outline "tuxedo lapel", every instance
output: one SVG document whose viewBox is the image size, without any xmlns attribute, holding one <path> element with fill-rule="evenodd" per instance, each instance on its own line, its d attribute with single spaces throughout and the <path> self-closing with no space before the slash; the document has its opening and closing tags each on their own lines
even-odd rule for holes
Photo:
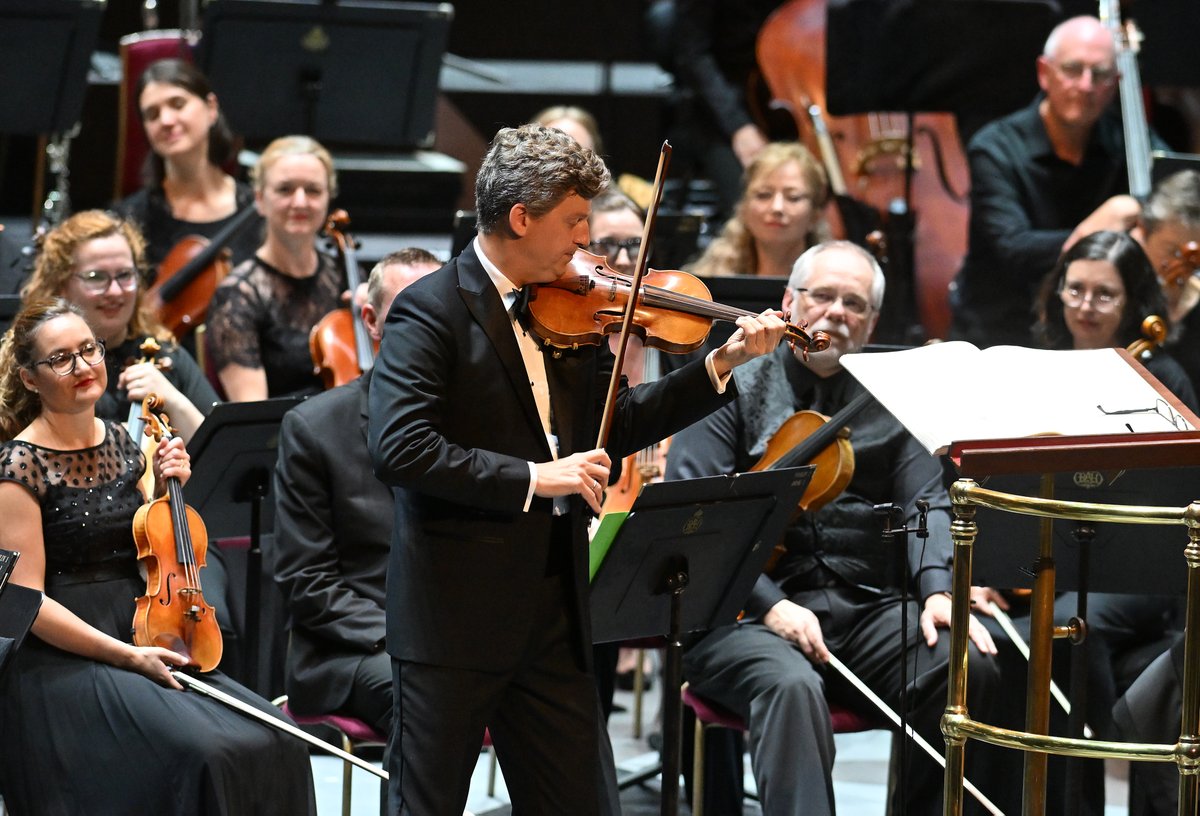
<svg viewBox="0 0 1200 816">
<path fill-rule="evenodd" d="M 473 245 L 469 245 L 458 258 L 459 292 L 467 308 L 481 328 L 501 361 L 503 369 L 526 419 L 536 431 L 537 438 L 542 439 L 546 457 L 550 454 L 526 370 L 524 360 L 514 334 L 511 320 L 495 287 L 475 255 Z"/>
</svg>

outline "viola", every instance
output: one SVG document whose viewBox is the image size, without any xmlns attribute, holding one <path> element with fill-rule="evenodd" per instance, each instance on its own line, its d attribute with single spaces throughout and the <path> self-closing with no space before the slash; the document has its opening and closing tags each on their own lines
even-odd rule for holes
<svg viewBox="0 0 1200 816">
<path fill-rule="evenodd" d="M 927 337 L 944 337 L 950 325 L 948 287 L 966 253 L 969 171 L 952 114 L 920 114 L 911 121 L 905 115 L 880 113 L 831 117 L 826 114 L 826 0 L 790 0 L 774 12 L 757 35 L 758 65 L 774 98 L 771 105 L 791 111 L 804 144 L 823 160 L 835 195 L 863 202 L 877 213 L 891 213 L 894 201 L 909 202 L 915 217 L 915 227 L 904 218 L 887 217 L 892 243 L 888 306 L 899 310 L 895 317 L 906 318 L 916 311 Z M 912 228 L 912 243 L 900 240 Z"/>
<path fill-rule="evenodd" d="M 205 566 L 208 537 L 203 521 L 195 510 L 184 503 L 180 481 L 173 477 L 168 480 L 166 495 L 141 506 L 134 515 L 133 528 L 138 560 L 146 563 L 147 593 L 137 599 L 133 624 L 134 645 L 164 647 L 187 657 L 190 665 L 202 672 L 210 671 L 218 665 L 223 651 L 222 638 L 214 610 L 204 599 L 200 581 L 200 569 Z M 163 407 L 159 395 L 150 394 L 143 401 L 143 419 L 147 424 L 145 432 L 160 443 L 175 434 L 165 413 L 157 416 L 153 412 Z"/>
<path fill-rule="evenodd" d="M 311 331 L 309 341 L 310 353 L 314 363 L 314 372 L 322 378 L 327 389 L 350 382 L 373 367 L 377 344 L 373 342 L 358 310 L 353 308 L 338 308 L 326 314 Z M 329 215 L 324 230 L 337 246 L 351 295 L 358 289 L 361 278 L 355 251 L 355 241 L 346 230 L 350 223 L 347 211 L 339 209 Z"/>
<path fill-rule="evenodd" d="M 580 249 L 574 254 L 568 271 L 555 282 L 531 286 L 525 307 L 531 332 L 542 342 L 553 347 L 567 349 L 604 342 L 606 335 L 620 330 L 624 311 L 630 300 L 632 278 L 611 268 L 605 257 Z M 646 347 L 657 348 L 669 353 L 685 353 L 700 347 L 708 336 L 714 320 L 734 321 L 741 316 L 754 316 L 754 312 L 714 302 L 705 284 L 697 277 L 681 271 L 647 269 L 634 308 L 631 331 L 639 335 Z M 823 332 L 807 333 L 805 324 L 798 326 L 788 323 L 786 337 L 805 354 L 827 348 L 831 339 Z"/>
<path fill-rule="evenodd" d="M 796 512 L 815 512 L 842 493 L 853 477 L 855 461 L 849 430 L 845 425 L 875 400 L 869 392 L 864 392 L 831 417 L 810 410 L 800 411 L 790 416 L 772 436 L 764 453 L 750 470 L 755 471 L 813 464 L 815 470 L 797 505 Z M 769 573 L 786 549 L 782 542 L 778 544 L 765 569 Z"/>
<path fill-rule="evenodd" d="M 231 255 L 226 244 L 256 215 L 256 209 L 251 205 L 241 211 L 212 239 L 194 235 L 183 238 L 170 250 L 159 266 L 155 281 L 147 292 L 147 297 L 162 323 L 177 337 L 182 337 L 204 322 L 209 304 L 217 286 L 231 270 Z"/>
</svg>

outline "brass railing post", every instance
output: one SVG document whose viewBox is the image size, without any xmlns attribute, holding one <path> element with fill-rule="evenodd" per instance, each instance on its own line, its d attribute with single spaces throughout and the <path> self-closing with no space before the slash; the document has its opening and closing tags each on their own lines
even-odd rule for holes
<svg viewBox="0 0 1200 816">
<path fill-rule="evenodd" d="M 1027 733 L 1049 734 L 1049 687 L 1052 665 L 1052 642 L 1056 573 L 1053 552 L 1053 518 L 1043 518 L 1040 522 L 1040 546 L 1039 557 L 1035 565 L 1035 578 L 1031 599 L 1028 673 L 1025 729 Z M 1046 784 L 1048 755 L 1040 752 L 1026 752 L 1024 759 L 1023 816 L 1044 816 L 1046 801 Z M 1054 481 L 1052 473 L 1041 476 L 1040 497 L 1051 501 L 1054 496 Z"/>
<path fill-rule="evenodd" d="M 968 627 L 970 611 L 970 587 L 973 547 L 977 532 L 977 525 L 974 520 L 977 508 L 965 498 L 965 491 L 976 484 L 973 480 L 964 479 L 956 482 L 950 491 L 953 516 L 950 531 L 954 547 L 951 634 L 947 704 L 942 723 L 942 730 L 946 740 L 946 766 L 944 778 L 943 803 L 945 816 L 961 816 L 963 807 L 966 739 L 955 727 L 956 722 L 967 715 L 966 703 L 968 658 Z"/>
<path fill-rule="evenodd" d="M 1184 671 L 1181 713 L 1181 732 L 1176 757 L 1180 773 L 1178 814 L 1195 814 L 1200 812 L 1200 725 L 1200 668 L 1196 665 L 1200 657 L 1200 502 L 1193 502 L 1185 509 L 1185 521 L 1188 526 L 1188 543 L 1184 554 L 1188 572 L 1186 622 L 1184 641 Z"/>
</svg>

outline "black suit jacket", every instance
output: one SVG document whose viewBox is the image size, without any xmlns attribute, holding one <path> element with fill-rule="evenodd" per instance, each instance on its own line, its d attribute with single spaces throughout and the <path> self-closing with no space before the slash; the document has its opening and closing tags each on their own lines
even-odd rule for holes
<svg viewBox="0 0 1200 816">
<path fill-rule="evenodd" d="M 382 649 L 385 633 L 384 597 L 386 568 L 392 528 L 393 508 L 392 492 L 371 471 L 366 445 L 369 374 L 349 384 L 312 397 L 287 413 L 283 418 L 275 478 L 276 515 L 273 560 L 275 576 L 287 600 L 292 624 L 284 684 L 294 707 L 301 712 L 329 712 L 344 705 L 360 660 Z"/>
<path fill-rule="evenodd" d="M 552 523 L 550 502 L 536 499 L 529 512 L 522 512 L 530 479 L 528 462 L 545 462 L 551 457 L 504 302 L 470 246 L 442 269 L 404 289 L 390 310 L 370 395 L 369 445 L 377 476 L 395 487 L 396 516 L 388 578 L 387 651 L 406 661 L 479 670 L 505 671 L 515 666 L 536 620 L 535 590 L 545 575 Z M 723 397 L 712 388 L 702 359 L 654 383 L 622 391 L 607 449 L 615 461 L 695 421 L 733 397 L 732 384 Z M 606 344 L 547 356 L 546 367 L 561 456 L 594 447 L 613 358 Z M 587 513 L 580 497 L 571 497 L 570 566 L 574 590 L 577 658 L 585 666 L 590 655 L 590 626 L 587 613 Z"/>
</svg>

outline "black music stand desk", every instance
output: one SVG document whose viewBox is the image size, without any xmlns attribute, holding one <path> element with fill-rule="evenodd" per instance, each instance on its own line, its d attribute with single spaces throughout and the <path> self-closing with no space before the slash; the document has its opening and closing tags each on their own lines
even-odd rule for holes
<svg viewBox="0 0 1200 816">
<path fill-rule="evenodd" d="M 223 403 L 216 405 L 198 429 L 188 446 L 192 461 L 192 475 L 184 488 L 185 499 L 204 517 L 210 540 L 246 536 L 250 538 L 246 569 L 245 634 L 243 657 L 249 687 L 257 690 L 262 566 L 261 534 L 273 529 L 273 502 L 266 502 L 277 458 L 280 423 L 284 414 L 303 400 L 297 396 L 244 403 Z"/>
<path fill-rule="evenodd" d="M 682 634 L 706 630 L 734 622 L 791 518 L 812 475 L 813 466 L 647 484 L 623 521 L 603 523 L 592 544 L 597 552 L 590 601 L 594 642 L 619 641 L 658 635 L 667 636 L 664 700 L 664 738 L 661 813 L 677 814 L 681 734 Z"/>
<path fill-rule="evenodd" d="M 43 597 L 41 592 L 22 586 L 8 583 L 0 591 L 0 674 L 2 674 L 5 666 L 19 648 L 37 616 Z"/>
</svg>

